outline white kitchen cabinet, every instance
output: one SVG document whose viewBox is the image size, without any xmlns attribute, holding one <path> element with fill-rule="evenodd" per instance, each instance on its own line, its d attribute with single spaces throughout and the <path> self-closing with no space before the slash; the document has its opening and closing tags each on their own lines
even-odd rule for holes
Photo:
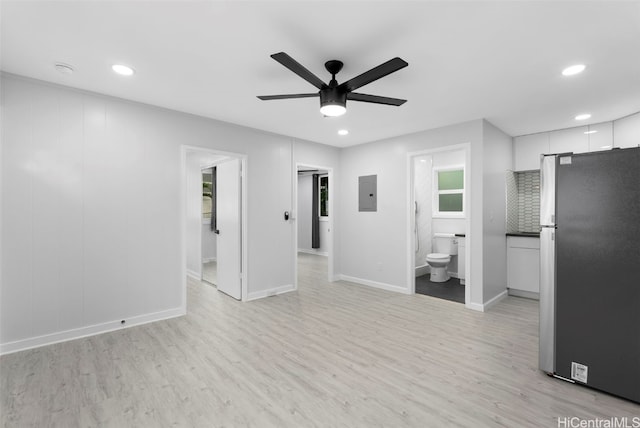
<svg viewBox="0 0 640 428">
<path fill-rule="evenodd" d="M 588 130 L 588 126 L 578 127 L 565 129 L 549 132 L 549 143 L 550 153 L 566 153 L 570 152 L 575 153 L 584 153 L 589 151 L 589 134 L 585 134 Z"/>
<path fill-rule="evenodd" d="M 539 297 L 539 281 L 540 259 L 539 251 L 540 241 L 538 237 L 529 237 L 507 236 L 507 283 L 509 290 L 509 294 L 533 298 Z"/>
<path fill-rule="evenodd" d="M 588 125 L 589 151 L 593 152 L 596 151 L 608 150 L 613 147 L 613 122 L 605 122 L 600 124 Z"/>
<path fill-rule="evenodd" d="M 637 147 L 640 143 L 640 113 L 636 113 L 636 114 L 619 119 L 614 121 L 613 124 L 614 146 L 620 148 Z"/>
<path fill-rule="evenodd" d="M 531 134 L 514 138 L 514 170 L 519 171 L 536 170 L 540 169 L 540 155 L 542 154 L 549 153 L 549 133 L 545 133 Z"/>
</svg>

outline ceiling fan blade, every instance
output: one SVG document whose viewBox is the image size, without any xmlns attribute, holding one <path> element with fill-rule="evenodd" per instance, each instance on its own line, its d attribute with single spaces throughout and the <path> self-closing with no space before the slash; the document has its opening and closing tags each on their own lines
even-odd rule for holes
<svg viewBox="0 0 640 428">
<path fill-rule="evenodd" d="M 256 97 L 262 100 L 272 100 L 287 99 L 302 98 L 319 97 L 318 93 L 307 93 L 303 94 L 296 94 L 274 95 L 258 96 Z"/>
<path fill-rule="evenodd" d="M 396 57 L 376 67 L 339 85 L 338 88 L 345 91 L 350 92 L 403 68 L 409 65 L 408 63 L 398 57 Z"/>
<path fill-rule="evenodd" d="M 393 98 L 378 96 L 351 92 L 347 94 L 347 99 L 349 100 L 365 102 L 398 106 L 403 104 L 408 100 Z"/>
<path fill-rule="evenodd" d="M 299 76 L 310 83 L 317 88 L 322 89 L 327 86 L 322 80 L 291 57 L 287 54 L 283 52 L 281 52 L 271 55 L 272 58 Z"/>
</svg>

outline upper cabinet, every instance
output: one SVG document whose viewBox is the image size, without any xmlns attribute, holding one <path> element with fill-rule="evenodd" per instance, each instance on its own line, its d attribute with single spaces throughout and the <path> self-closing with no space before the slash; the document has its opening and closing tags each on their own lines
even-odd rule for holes
<svg viewBox="0 0 640 428">
<path fill-rule="evenodd" d="M 607 122 L 588 126 L 589 151 L 599 151 L 611 149 L 613 146 L 613 122 Z"/>
<path fill-rule="evenodd" d="M 549 142 L 549 133 L 539 133 L 516 137 L 514 139 L 514 170 L 518 171 L 535 170 L 540 169 L 540 155 L 542 154 L 549 153 L 550 149 Z"/>
<path fill-rule="evenodd" d="M 614 121 L 579 127 L 571 128 L 516 137 L 513 139 L 514 171 L 536 170 L 540 168 L 540 155 L 551 153 L 581 153 L 621 148 L 636 147 L 640 146 L 640 112 Z"/>
<path fill-rule="evenodd" d="M 613 128 L 614 142 L 614 146 L 620 148 L 637 147 L 640 143 L 640 113 L 636 113 L 636 114 L 622 118 L 618 120 L 614 121 Z"/>
<path fill-rule="evenodd" d="M 584 153 L 589 151 L 589 137 L 587 125 L 582 127 L 570 128 L 549 132 L 549 145 L 550 153 L 566 153 L 570 152 L 575 153 Z"/>
</svg>

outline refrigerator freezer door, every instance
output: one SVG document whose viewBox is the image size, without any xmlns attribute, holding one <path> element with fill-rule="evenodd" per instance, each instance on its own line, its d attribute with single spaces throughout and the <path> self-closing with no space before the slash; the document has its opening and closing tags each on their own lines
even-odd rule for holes
<svg viewBox="0 0 640 428">
<path fill-rule="evenodd" d="M 541 157 L 540 192 L 540 224 L 543 226 L 552 226 L 556 224 L 556 169 L 557 155 L 547 155 Z"/>
<path fill-rule="evenodd" d="M 640 402 L 640 220 L 640 148 L 574 155 L 571 163 L 558 162 L 557 173 L 556 287 L 555 374 L 635 401 Z"/>
<path fill-rule="evenodd" d="M 540 289 L 539 302 L 540 306 L 539 337 L 539 368 L 548 373 L 554 373 L 555 369 L 554 361 L 555 355 L 555 232 L 555 228 L 551 227 L 543 227 L 540 234 Z"/>
</svg>

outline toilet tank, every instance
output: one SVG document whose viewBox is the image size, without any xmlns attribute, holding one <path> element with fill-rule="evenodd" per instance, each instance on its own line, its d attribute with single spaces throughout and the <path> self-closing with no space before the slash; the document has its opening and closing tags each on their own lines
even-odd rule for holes
<svg viewBox="0 0 640 428">
<path fill-rule="evenodd" d="M 434 239 L 435 249 L 437 253 L 440 253 L 452 255 L 458 255 L 458 240 L 453 233 L 434 233 Z"/>
</svg>

